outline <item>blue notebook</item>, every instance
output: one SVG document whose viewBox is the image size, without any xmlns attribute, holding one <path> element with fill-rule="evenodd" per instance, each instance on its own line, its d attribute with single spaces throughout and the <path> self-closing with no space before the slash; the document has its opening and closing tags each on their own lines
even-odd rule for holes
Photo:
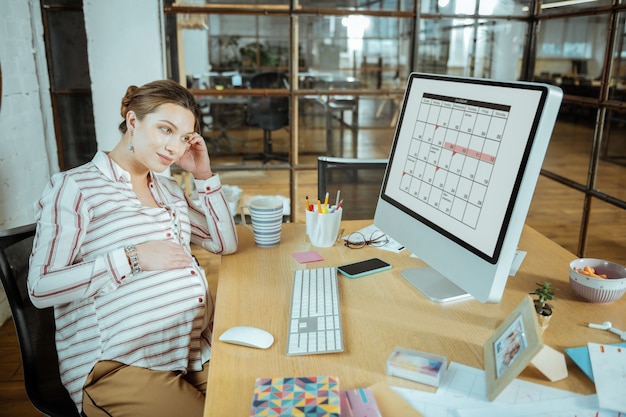
<svg viewBox="0 0 626 417">
<path fill-rule="evenodd" d="M 576 364 L 591 380 L 595 382 L 593 376 L 591 363 L 587 346 L 583 346 L 585 347 L 567 348 L 564 349 L 565 352 Z M 626 347 L 626 343 L 615 343 L 614 346 Z"/>
</svg>

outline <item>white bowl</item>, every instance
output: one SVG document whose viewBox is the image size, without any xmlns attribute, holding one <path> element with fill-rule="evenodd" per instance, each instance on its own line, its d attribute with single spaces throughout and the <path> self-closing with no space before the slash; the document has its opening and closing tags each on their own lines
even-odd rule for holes
<svg viewBox="0 0 626 417">
<path fill-rule="evenodd" d="M 622 297 L 626 291 L 626 267 L 610 261 L 592 258 L 580 258 L 570 262 L 569 277 L 569 281 L 574 292 L 586 300 L 593 303 L 610 303 Z M 598 275 L 606 275 L 608 278 L 598 278 L 589 276 L 575 271 L 578 269 L 582 270 L 586 266 L 593 268 Z"/>
</svg>

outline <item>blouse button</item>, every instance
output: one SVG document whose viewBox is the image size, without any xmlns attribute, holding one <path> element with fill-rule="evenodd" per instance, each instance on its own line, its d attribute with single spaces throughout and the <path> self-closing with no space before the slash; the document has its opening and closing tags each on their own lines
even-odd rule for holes
<svg viewBox="0 0 626 417">
<path fill-rule="evenodd" d="M 169 232 L 167 232 L 165 236 L 168 238 L 169 238 L 173 235 Z"/>
<path fill-rule="evenodd" d="M 203 302 L 203 298 L 201 297 L 198 298 L 199 303 L 202 303 Z"/>
<path fill-rule="evenodd" d="M 191 270 L 190 274 L 192 275 L 196 275 L 196 271 L 195 270 Z"/>
<path fill-rule="evenodd" d="M 211 187 L 210 186 L 206 186 L 205 190 L 206 188 L 206 191 L 210 191 L 211 189 Z"/>
</svg>

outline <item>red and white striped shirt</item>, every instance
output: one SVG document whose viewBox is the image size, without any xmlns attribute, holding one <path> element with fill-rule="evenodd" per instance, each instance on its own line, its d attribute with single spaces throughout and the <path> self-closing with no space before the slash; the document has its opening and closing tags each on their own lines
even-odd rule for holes
<svg viewBox="0 0 626 417">
<path fill-rule="evenodd" d="M 151 174 L 150 188 L 159 208 L 142 206 L 132 188 L 129 174 L 102 152 L 98 152 L 91 162 L 66 172 L 54 174 L 36 207 L 37 232 L 31 257 L 28 281 L 31 301 L 39 308 L 54 306 L 56 322 L 56 338 L 61 378 L 78 409 L 82 411 L 82 389 L 87 376 L 98 360 L 112 360 L 153 370 L 198 371 L 210 357 L 211 326 L 213 313 L 213 304 L 203 269 L 193 262 L 186 268 L 166 271 L 144 271 L 132 276 L 124 246 L 157 240 L 178 242 L 189 252 L 190 241 L 218 254 L 228 254 L 236 251 L 238 241 L 235 226 L 217 175 L 203 181 L 195 180 L 202 208 L 198 208 L 186 198 L 182 189 L 173 178 Z"/>
</svg>

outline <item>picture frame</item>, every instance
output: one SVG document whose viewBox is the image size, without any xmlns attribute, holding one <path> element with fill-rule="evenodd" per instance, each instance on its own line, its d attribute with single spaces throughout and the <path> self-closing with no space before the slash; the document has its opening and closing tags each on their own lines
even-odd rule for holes
<svg viewBox="0 0 626 417">
<path fill-rule="evenodd" d="M 488 401 L 493 401 L 508 385 L 514 379 L 522 372 L 531 361 L 543 349 L 543 343 L 540 328 L 531 296 L 526 296 L 505 320 L 497 328 L 493 334 L 486 342 L 484 346 L 484 357 L 487 395 Z"/>
</svg>

